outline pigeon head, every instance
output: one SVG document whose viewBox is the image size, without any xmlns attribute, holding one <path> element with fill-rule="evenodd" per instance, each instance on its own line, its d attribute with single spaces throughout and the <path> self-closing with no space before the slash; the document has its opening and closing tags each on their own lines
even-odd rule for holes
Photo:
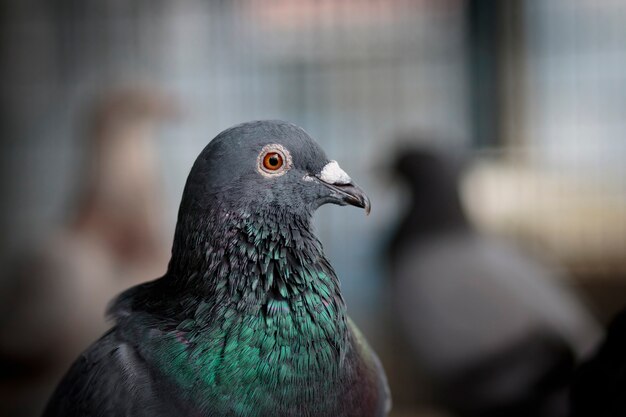
<svg viewBox="0 0 626 417">
<path fill-rule="evenodd" d="M 464 209 L 459 191 L 459 182 L 463 167 L 462 156 L 453 150 L 439 149 L 426 145 L 404 149 L 397 155 L 393 167 L 393 172 L 407 185 L 411 199 L 408 203 L 407 211 L 391 241 L 389 251 L 392 255 L 408 242 L 420 239 L 428 239 L 438 234 L 443 233 L 465 231 L 470 228 L 469 222 Z"/>
<path fill-rule="evenodd" d="M 452 155 L 446 155 L 433 148 L 423 147 L 421 148 L 415 147 L 411 149 L 406 149 L 397 155 L 393 168 L 396 174 L 400 177 L 410 186 L 413 193 L 422 196 L 431 195 L 433 191 L 444 192 L 449 195 L 455 194 L 459 175 L 461 174 L 461 168 Z"/>
<path fill-rule="evenodd" d="M 464 169 L 464 158 L 456 150 L 448 149 L 439 149 L 425 144 L 420 147 L 416 146 L 409 149 L 405 149 L 398 154 L 393 165 L 393 172 L 407 184 L 413 197 L 420 205 L 427 204 L 432 204 L 436 213 L 447 206 L 456 205 L 459 197 L 458 192 L 459 181 Z"/>
<path fill-rule="evenodd" d="M 231 212 L 243 212 L 250 213 L 268 211 L 301 215 L 310 214 L 321 205 L 328 203 L 357 206 L 369 212 L 371 203 L 366 195 L 339 166 L 337 162 L 328 159 L 324 152 L 304 130 L 292 124 L 280 121 L 256 121 L 238 125 L 223 131 L 206 146 L 197 159 L 191 171 L 184 191 L 181 212 L 190 210 L 202 212 L 218 208 Z"/>
</svg>

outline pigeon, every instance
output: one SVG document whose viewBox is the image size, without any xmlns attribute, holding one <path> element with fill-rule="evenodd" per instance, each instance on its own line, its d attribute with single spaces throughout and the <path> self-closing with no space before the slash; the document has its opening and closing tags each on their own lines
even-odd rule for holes
<svg viewBox="0 0 626 417">
<path fill-rule="evenodd" d="M 570 392 L 571 417 L 619 417 L 626 416 L 626 309 L 620 312 L 614 317 L 609 326 L 604 340 L 591 357 L 576 370 Z"/>
<path fill-rule="evenodd" d="M 566 387 L 576 360 L 589 350 L 598 334 L 597 325 L 580 301 L 550 269 L 529 256 L 509 242 L 485 236 L 475 229 L 467 215 L 458 191 L 464 159 L 454 152 L 446 154 L 428 147 L 407 150 L 398 157 L 394 169 L 408 185 L 411 198 L 406 216 L 400 223 L 388 247 L 389 272 L 399 328 L 411 350 L 416 369 L 420 369 L 435 386 L 436 396 L 457 416 L 561 416 L 567 411 Z"/>
<path fill-rule="evenodd" d="M 93 103 L 85 118 L 87 122 L 81 141 L 86 149 L 83 162 L 74 172 L 73 178 L 81 179 L 75 194 L 66 201 L 65 216 L 53 227 L 40 229 L 39 238 L 17 247 L 0 272 L 0 371 L 0 408 L 0 415 L 15 417 L 39 417 L 58 382 L 74 359 L 109 328 L 104 315 L 109 300 L 128 287 L 153 279 L 161 273 L 169 260 L 169 244 L 162 239 L 162 202 L 159 166 L 156 156 L 156 141 L 158 129 L 164 122 L 171 121 L 177 114 L 171 99 L 156 88 L 110 88 Z"/>
<path fill-rule="evenodd" d="M 43 416 L 149 416 L 282 417 L 287 416 L 386 417 L 391 405 L 386 377 L 379 359 L 348 316 L 337 277 L 310 225 L 313 212 L 323 204 L 352 205 L 370 211 L 370 200 L 337 163 L 327 159 L 324 152 L 303 129 L 283 121 L 255 121 L 237 125 L 222 132 L 207 145 L 196 160 L 186 182 L 179 211 L 170 261 L 164 277 L 129 289 L 112 302 L 109 312 L 116 324 L 76 360 L 58 386 Z"/>
</svg>

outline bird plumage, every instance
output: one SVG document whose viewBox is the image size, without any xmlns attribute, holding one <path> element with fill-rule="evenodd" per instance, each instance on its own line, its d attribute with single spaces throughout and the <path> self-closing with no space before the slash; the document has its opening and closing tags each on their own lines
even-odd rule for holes
<svg viewBox="0 0 626 417">
<path fill-rule="evenodd" d="M 409 185 L 412 201 L 389 246 L 390 273 L 398 322 L 419 368 L 435 383 L 437 394 L 459 416 L 562 416 L 565 412 L 564 391 L 575 360 L 586 352 L 597 338 L 597 326 L 580 301 L 551 270 L 510 243 L 483 235 L 473 227 L 465 212 L 458 190 L 462 164 L 447 154 L 425 147 L 408 151 L 398 158 L 395 169 Z"/>
<path fill-rule="evenodd" d="M 90 348 L 73 366 L 51 401 L 45 416 L 100 415 L 162 416 L 177 415 L 212 416 L 385 416 L 389 406 L 386 380 L 378 359 L 349 319 L 336 276 L 311 228 L 311 215 L 318 206 L 326 202 L 366 206 L 364 198 L 352 183 L 339 190 L 350 196 L 339 195 L 335 185 L 322 184 L 315 178 L 329 162 L 320 148 L 301 129 L 283 122 L 252 122 L 225 131 L 207 146 L 194 164 L 183 194 L 170 263 L 165 277 L 130 289 L 113 302 L 110 313 L 117 323 L 113 330 Z M 257 172 L 257 153 L 269 142 L 283 145 L 293 165 L 283 175 L 270 178 Z"/>
</svg>

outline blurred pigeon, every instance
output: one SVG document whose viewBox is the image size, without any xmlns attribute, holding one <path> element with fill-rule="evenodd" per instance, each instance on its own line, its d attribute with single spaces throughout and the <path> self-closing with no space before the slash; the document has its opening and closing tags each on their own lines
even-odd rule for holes
<svg viewBox="0 0 626 417">
<path fill-rule="evenodd" d="M 626 310 L 622 310 L 613 320 L 609 326 L 605 339 L 591 358 L 582 365 L 575 373 L 570 394 L 570 400 L 572 407 L 571 417 L 620 417 L 626 415 Z"/>
<path fill-rule="evenodd" d="M 73 364 L 49 403 L 45 416 L 244 416 L 248 417 L 313 416 L 385 416 L 391 406 L 385 376 L 377 357 L 347 315 L 336 276 L 311 228 L 311 215 L 322 204 L 354 205 L 369 211 L 370 201 L 335 161 L 329 161 L 316 143 L 300 128 L 281 121 L 259 121 L 238 125 L 219 134 L 202 152 L 194 164 L 183 193 L 169 266 L 164 277 L 129 289 L 113 303 L 110 312 L 118 324 L 91 347 Z"/>
<path fill-rule="evenodd" d="M 112 88 L 96 101 L 88 113 L 87 131 L 82 140 L 87 149 L 84 166 L 72 175 L 80 181 L 79 191 L 67 204 L 67 216 L 58 228 L 42 236 L 42 242 L 22 246 L 1 272 L 0 285 L 0 414 L 15 417 L 39 417 L 55 387 L 74 359 L 110 327 L 103 316 L 111 298 L 129 287 L 154 278 L 167 264 L 169 254 L 163 238 L 162 197 L 155 143 L 160 124 L 176 116 L 176 110 L 171 98 L 155 88 Z"/>
<path fill-rule="evenodd" d="M 559 416 L 566 412 L 564 390 L 574 362 L 594 341 L 598 330 L 578 300 L 559 283 L 551 270 L 534 261 L 509 244 L 482 236 L 472 227 L 466 215 L 457 189 L 462 164 L 452 156 L 447 158 L 430 149 L 417 149 L 401 154 L 394 168 L 409 185 L 411 199 L 408 212 L 400 224 L 390 244 L 389 251 L 390 269 L 400 324 L 419 366 L 435 382 L 441 399 L 460 416 Z"/>
</svg>

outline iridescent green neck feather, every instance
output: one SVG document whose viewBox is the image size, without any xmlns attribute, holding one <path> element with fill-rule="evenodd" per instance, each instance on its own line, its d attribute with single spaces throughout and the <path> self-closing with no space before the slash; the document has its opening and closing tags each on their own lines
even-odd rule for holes
<svg viewBox="0 0 626 417">
<path fill-rule="evenodd" d="M 288 213 L 231 212 L 218 208 L 219 212 L 200 217 L 194 212 L 179 219 L 177 235 L 167 280 L 172 280 L 185 297 L 186 317 L 171 331 L 155 342 L 163 372 L 174 379 L 193 398 L 203 398 L 207 407 L 223 406 L 225 411 L 234 404 L 219 399 L 220 388 L 227 397 L 237 392 L 237 407 L 247 410 L 240 415 L 252 416 L 263 415 L 263 407 L 276 407 L 275 400 L 288 407 L 321 401 L 315 394 L 324 392 L 344 378 L 339 369 L 349 347 L 346 310 L 335 274 L 322 252 L 321 244 L 311 231 L 309 217 L 296 217 Z"/>
</svg>

